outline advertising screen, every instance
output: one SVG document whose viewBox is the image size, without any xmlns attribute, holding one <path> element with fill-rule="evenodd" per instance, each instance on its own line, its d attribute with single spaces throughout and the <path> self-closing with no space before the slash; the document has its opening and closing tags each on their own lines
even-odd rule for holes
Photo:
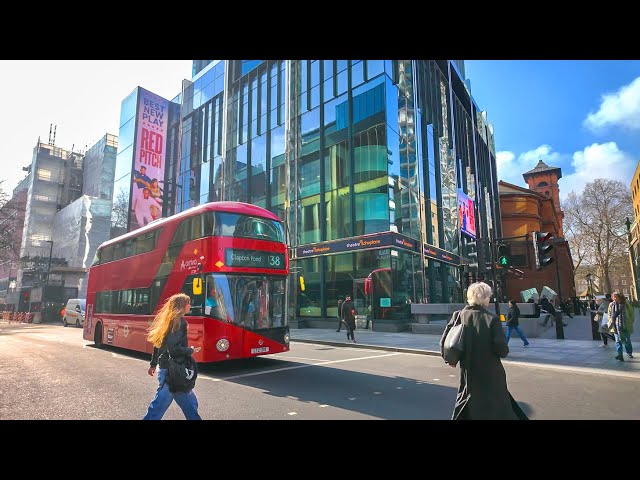
<svg viewBox="0 0 640 480">
<path fill-rule="evenodd" d="M 474 202 L 463 192 L 459 190 L 458 193 L 458 209 L 459 221 L 461 232 L 475 239 L 476 237 L 475 215 L 474 210 Z"/>
<path fill-rule="evenodd" d="M 147 90 L 140 88 L 137 115 L 137 130 L 136 134 L 133 176 L 132 217 L 130 224 L 130 231 L 141 227 L 154 220 L 161 217 L 163 200 L 166 151 L 166 140 L 168 124 L 168 114 L 169 102 Z"/>
</svg>

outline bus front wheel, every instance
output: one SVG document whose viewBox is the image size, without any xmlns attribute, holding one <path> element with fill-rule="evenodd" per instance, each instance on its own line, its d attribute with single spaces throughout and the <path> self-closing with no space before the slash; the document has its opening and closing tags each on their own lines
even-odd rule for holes
<svg viewBox="0 0 640 480">
<path fill-rule="evenodd" d="M 102 325 L 101 323 L 97 323 L 95 330 L 94 337 L 94 343 L 97 348 L 101 348 L 103 346 L 102 337 Z"/>
</svg>

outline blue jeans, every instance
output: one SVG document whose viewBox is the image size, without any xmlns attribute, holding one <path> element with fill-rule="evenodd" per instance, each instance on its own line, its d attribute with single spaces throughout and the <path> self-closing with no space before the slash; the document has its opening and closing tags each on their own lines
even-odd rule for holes
<svg viewBox="0 0 640 480">
<path fill-rule="evenodd" d="M 615 337 L 617 353 L 620 358 L 623 354 L 623 343 L 628 355 L 632 355 L 632 346 L 629 334 L 623 331 L 619 332 L 617 329 L 613 337 Z"/>
<path fill-rule="evenodd" d="M 178 392 L 174 393 L 170 392 L 169 388 L 165 381 L 168 369 L 158 369 L 158 376 L 159 385 L 154 398 L 150 404 L 146 415 L 142 420 L 160 420 L 174 399 L 184 414 L 187 420 L 202 420 L 198 413 L 198 402 L 193 390 L 186 392 Z"/>
<path fill-rule="evenodd" d="M 521 330 L 518 326 L 513 327 L 507 326 L 506 337 L 506 342 L 508 345 L 510 338 L 512 329 L 513 330 L 517 331 L 516 332 L 520 337 L 523 341 L 525 346 L 529 344 L 529 343 L 527 339 Z"/>
</svg>

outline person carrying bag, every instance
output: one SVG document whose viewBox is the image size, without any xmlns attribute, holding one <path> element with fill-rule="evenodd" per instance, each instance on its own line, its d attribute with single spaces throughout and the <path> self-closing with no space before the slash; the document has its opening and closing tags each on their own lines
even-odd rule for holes
<svg viewBox="0 0 640 480">
<path fill-rule="evenodd" d="M 155 317 L 150 327 L 147 338 L 154 348 L 148 374 L 152 377 L 156 370 L 156 365 L 160 366 L 158 377 L 159 385 L 154 398 L 149 405 L 144 420 L 160 420 L 173 401 L 178 404 L 187 420 L 201 420 L 198 411 L 198 402 L 192 388 L 197 376 L 197 368 L 191 354 L 199 352 L 200 347 L 187 347 L 187 323 L 184 317 L 190 310 L 190 297 L 183 293 L 177 293 L 168 298 Z"/>
</svg>

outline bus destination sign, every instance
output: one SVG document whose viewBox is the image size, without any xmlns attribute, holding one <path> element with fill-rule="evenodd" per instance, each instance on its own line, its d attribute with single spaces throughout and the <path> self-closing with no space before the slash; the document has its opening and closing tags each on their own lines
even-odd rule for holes
<svg viewBox="0 0 640 480">
<path fill-rule="evenodd" d="M 286 267 L 286 263 L 284 254 L 271 252 L 231 249 L 225 249 L 225 262 L 228 267 L 245 267 L 258 268 L 283 269 Z"/>
</svg>

